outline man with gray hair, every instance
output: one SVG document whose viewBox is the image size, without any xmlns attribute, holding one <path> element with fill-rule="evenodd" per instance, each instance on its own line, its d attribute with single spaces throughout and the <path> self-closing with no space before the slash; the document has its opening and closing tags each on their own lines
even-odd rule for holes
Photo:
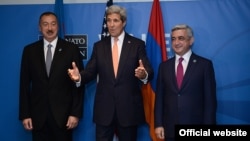
<svg viewBox="0 0 250 141">
<path fill-rule="evenodd" d="M 159 67 L 157 79 L 156 93 L 155 106 L 155 130 L 156 136 L 160 139 L 164 139 L 168 141 L 175 141 L 175 125 L 195 125 L 216 124 L 216 86 L 214 70 L 213 66 L 212 61 L 197 55 L 191 50 L 194 40 L 192 28 L 187 25 L 181 24 L 173 27 L 171 33 L 172 48 L 176 56 L 160 64 Z"/>
<path fill-rule="evenodd" d="M 137 126 L 145 122 L 142 94 L 141 91 L 141 86 L 149 81 L 153 78 L 153 70 L 146 54 L 145 42 L 126 33 L 124 29 L 126 24 L 127 17 L 125 8 L 116 5 L 112 5 L 107 9 L 106 14 L 107 25 L 110 36 L 106 37 L 103 39 L 94 43 L 93 51 L 90 59 L 87 64 L 85 69 L 80 72 L 74 62 L 72 64 L 73 69 L 69 69 L 68 72 L 72 80 L 83 85 L 96 78 L 98 74 L 99 79 L 97 86 L 94 105 L 94 115 L 93 120 L 96 124 L 96 141 L 112 141 L 115 131 L 120 141 L 137 141 Z"/>
</svg>

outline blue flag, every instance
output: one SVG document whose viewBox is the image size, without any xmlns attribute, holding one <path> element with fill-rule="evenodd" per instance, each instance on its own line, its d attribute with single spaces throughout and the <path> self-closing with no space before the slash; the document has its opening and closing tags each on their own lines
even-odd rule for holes
<svg viewBox="0 0 250 141">
<path fill-rule="evenodd" d="M 59 31 L 58 36 L 64 39 L 65 34 L 64 23 L 64 9 L 63 0 L 55 0 L 55 2 L 54 11 L 57 16 L 59 24 Z"/>
</svg>

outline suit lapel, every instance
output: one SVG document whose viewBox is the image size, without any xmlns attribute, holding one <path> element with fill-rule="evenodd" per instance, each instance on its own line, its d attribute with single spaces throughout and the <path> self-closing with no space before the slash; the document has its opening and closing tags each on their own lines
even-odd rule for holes
<svg viewBox="0 0 250 141">
<path fill-rule="evenodd" d="M 39 44 L 38 48 L 37 53 L 36 53 L 39 60 L 40 60 L 40 64 L 42 65 L 43 70 L 41 71 L 44 71 L 44 75 L 46 75 L 48 77 L 46 69 L 45 59 L 44 44 L 43 40 L 40 40 L 38 46 Z"/>
<path fill-rule="evenodd" d="M 102 46 L 100 47 L 101 49 L 99 50 L 103 51 L 102 50 L 104 51 L 99 53 L 103 54 L 102 55 L 104 60 L 105 59 L 106 61 L 106 65 L 104 66 L 107 66 L 107 69 L 111 69 L 107 72 L 111 72 L 111 76 L 113 76 L 115 78 L 113 66 L 112 55 L 111 38 L 110 35 L 108 39 L 107 37 L 103 42 Z"/>
<path fill-rule="evenodd" d="M 175 62 L 175 57 L 171 58 L 170 60 L 168 60 L 170 63 L 169 67 L 170 66 L 168 69 L 170 70 L 171 75 L 169 76 L 170 78 L 169 79 L 170 81 L 174 81 L 175 83 L 174 84 L 174 88 L 175 86 L 176 90 L 179 90 L 176 77 Z"/>
<path fill-rule="evenodd" d="M 182 84 L 183 82 L 182 87 L 183 87 L 187 84 L 190 77 L 194 77 L 192 76 L 195 69 L 197 65 L 195 65 L 197 62 L 198 61 L 196 55 L 195 56 L 192 52 L 192 56 L 191 54 L 189 62 L 187 68 L 187 69 L 184 76 L 183 80 Z"/>
<path fill-rule="evenodd" d="M 63 50 L 64 45 L 63 47 L 62 42 L 62 41 L 58 38 L 57 45 L 56 45 L 54 54 L 51 66 L 50 73 L 50 77 L 52 75 L 55 69 L 56 65 L 54 64 L 57 64 L 58 60 L 59 62 L 61 57 L 61 53 Z"/>
<path fill-rule="evenodd" d="M 120 57 L 118 68 L 117 77 L 119 77 L 119 74 L 120 76 L 122 70 L 124 70 L 123 68 L 126 64 L 127 61 L 125 60 L 129 60 L 126 58 L 130 55 L 129 54 L 131 48 L 131 44 L 132 42 L 127 34 L 126 33 L 124 39 L 121 52 Z"/>
</svg>

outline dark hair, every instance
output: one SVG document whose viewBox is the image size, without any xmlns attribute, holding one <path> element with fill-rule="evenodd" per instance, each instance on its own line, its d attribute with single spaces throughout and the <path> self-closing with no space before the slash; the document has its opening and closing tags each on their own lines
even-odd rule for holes
<svg viewBox="0 0 250 141">
<path fill-rule="evenodd" d="M 57 20 L 57 15 L 54 13 L 49 11 L 45 11 L 47 12 L 42 13 L 39 18 L 39 25 L 43 16 L 54 15 L 56 18 Z"/>
</svg>

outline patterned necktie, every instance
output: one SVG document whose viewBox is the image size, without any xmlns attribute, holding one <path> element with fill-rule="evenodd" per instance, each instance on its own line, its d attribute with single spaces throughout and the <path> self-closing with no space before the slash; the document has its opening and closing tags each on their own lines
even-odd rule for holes
<svg viewBox="0 0 250 141">
<path fill-rule="evenodd" d="M 47 51 L 46 60 L 46 67 L 47 75 L 49 76 L 52 59 L 52 55 L 51 50 L 52 45 L 50 43 L 47 47 Z"/>
<path fill-rule="evenodd" d="M 183 70 L 182 61 L 184 60 L 181 56 L 179 59 L 179 63 L 177 67 L 177 80 L 178 88 L 180 89 L 182 83 L 183 77 L 183 73 L 184 75 Z"/>
<path fill-rule="evenodd" d="M 113 65 L 115 77 L 116 77 L 118 68 L 118 63 L 119 61 L 118 57 L 119 59 L 118 54 L 118 45 L 117 44 L 118 40 L 116 37 L 114 40 L 114 43 L 112 51 Z"/>
</svg>

